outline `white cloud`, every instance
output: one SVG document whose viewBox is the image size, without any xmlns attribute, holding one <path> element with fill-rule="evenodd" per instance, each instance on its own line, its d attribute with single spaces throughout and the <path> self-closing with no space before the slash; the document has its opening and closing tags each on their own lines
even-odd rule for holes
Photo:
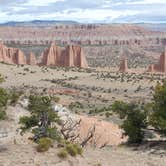
<svg viewBox="0 0 166 166">
<path fill-rule="evenodd" d="M 37 19 L 60 20 L 60 19 L 67 20 L 73 20 L 81 22 L 97 22 L 101 21 L 108 19 L 108 22 L 116 20 L 118 18 L 125 18 L 129 17 L 133 19 L 137 16 L 139 17 L 141 23 L 141 16 L 143 19 L 143 15 L 154 15 L 159 18 L 159 16 L 166 17 L 166 12 L 165 14 L 166 6 L 166 0 L 90 0 L 33 0 L 0 0 L 0 18 L 0 22 L 9 21 L 20 21 Z M 148 18 L 153 19 L 153 17 L 149 18 L 151 17 Z M 1 4 L 4 4 L 3 7 Z M 131 17 L 130 16 L 135 16 Z"/>
<path fill-rule="evenodd" d="M 135 1 L 131 2 L 133 1 L 127 2 L 126 3 L 126 4 L 130 4 L 141 5 L 156 4 L 166 4 L 166 0 L 143 0 L 139 1 Z M 123 3 L 123 2 L 122 1 L 122 3 Z"/>
<path fill-rule="evenodd" d="M 28 0 L 27 2 L 22 5 L 27 6 L 46 6 L 52 3 L 54 3 L 62 1 L 62 2 L 66 0 Z"/>
</svg>

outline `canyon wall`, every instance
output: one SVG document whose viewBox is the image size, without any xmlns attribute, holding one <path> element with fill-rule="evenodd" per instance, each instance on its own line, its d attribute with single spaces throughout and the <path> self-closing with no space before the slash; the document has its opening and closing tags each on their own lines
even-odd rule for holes
<svg viewBox="0 0 166 166">
<path fill-rule="evenodd" d="M 95 24 L 83 25 L 78 24 L 74 25 L 59 25 L 47 27 L 40 27 L 36 26 L 32 27 L 28 26 L 27 27 L 15 26 L 0 26 L 0 37 L 7 46 L 12 47 L 16 47 L 20 49 L 28 56 L 31 51 L 38 57 L 40 56 L 43 51 L 53 43 L 65 47 L 69 45 L 80 45 L 83 49 L 89 66 L 94 67 L 117 67 L 121 58 L 121 54 L 119 51 L 121 47 L 125 48 L 127 51 L 126 57 L 131 67 L 147 67 L 150 63 L 155 63 L 158 56 L 163 49 L 166 44 L 166 33 L 153 31 L 139 26 L 127 24 L 119 24 L 105 25 Z M 64 64 L 60 58 L 53 64 L 56 64 L 59 60 L 58 64 Z"/>
<path fill-rule="evenodd" d="M 0 27 L 0 38 L 7 44 L 13 44 L 42 45 L 46 45 L 50 44 L 54 42 L 59 45 L 127 45 L 147 45 L 152 44 L 154 45 L 159 44 L 165 41 L 166 34 L 162 32 L 156 32 L 145 29 L 139 26 L 127 24 L 105 25 L 101 25 L 60 25 L 48 27 L 16 27 L 8 27 L 10 26 L 4 27 L 5 26 Z"/>
</svg>

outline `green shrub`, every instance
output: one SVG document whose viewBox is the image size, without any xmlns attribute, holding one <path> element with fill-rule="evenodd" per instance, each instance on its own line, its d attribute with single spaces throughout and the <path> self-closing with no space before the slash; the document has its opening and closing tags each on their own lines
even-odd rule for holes
<svg viewBox="0 0 166 166">
<path fill-rule="evenodd" d="M 10 105 L 15 106 L 17 103 L 22 93 L 21 92 L 17 92 L 13 91 L 12 93 L 11 91 L 10 98 Z"/>
<path fill-rule="evenodd" d="M 59 158 L 63 158 L 61 159 L 67 158 L 68 154 L 67 150 L 66 149 L 62 149 L 57 153 L 59 154 L 57 154 Z"/>
<path fill-rule="evenodd" d="M 67 152 L 72 156 L 76 156 L 77 154 L 77 149 L 72 145 L 74 144 L 68 144 L 66 147 Z"/>
<path fill-rule="evenodd" d="M 166 80 L 163 80 L 165 81 L 161 84 L 158 84 L 155 88 L 153 98 L 153 103 L 152 107 L 153 111 L 150 117 L 150 124 L 161 134 L 166 135 Z"/>
<path fill-rule="evenodd" d="M 7 115 L 6 116 L 6 112 L 5 111 L 1 111 L 0 109 L 0 120 L 5 120 Z"/>
<path fill-rule="evenodd" d="M 61 138 L 59 142 L 59 146 L 64 147 L 69 144 L 70 144 L 70 142 L 62 138 Z"/>
<path fill-rule="evenodd" d="M 51 97 L 54 102 L 58 103 L 60 100 L 60 98 L 56 96 L 52 96 L 54 97 Z"/>
<path fill-rule="evenodd" d="M 74 148 L 77 150 L 77 154 L 82 155 L 83 151 L 82 147 L 78 144 L 73 144 Z"/>
<path fill-rule="evenodd" d="M 68 153 L 72 156 L 75 156 L 79 154 L 80 155 L 82 155 L 83 151 L 82 147 L 78 144 L 67 144 L 65 148 Z"/>
<path fill-rule="evenodd" d="M 44 138 L 40 138 L 38 142 L 37 151 L 39 152 L 43 152 L 48 151 L 48 150 L 52 145 L 53 143 L 51 139 L 46 137 Z"/>
<path fill-rule="evenodd" d="M 112 108 L 113 112 L 117 113 L 121 119 L 125 119 L 124 118 L 126 115 L 129 108 L 127 107 L 129 107 L 128 103 L 126 103 L 122 101 L 116 101 L 112 104 Z"/>
<path fill-rule="evenodd" d="M 2 88 L 0 88 L 0 107 L 6 107 L 8 102 L 9 96 L 6 90 Z"/>
<path fill-rule="evenodd" d="M 144 130 L 147 126 L 147 118 L 146 114 L 142 111 L 136 108 L 135 109 L 135 105 L 132 106 L 134 107 L 130 109 L 127 114 L 126 118 L 123 123 L 121 127 L 125 131 L 125 135 L 127 135 L 129 137 L 128 142 L 131 143 L 141 143 L 144 138 Z"/>
</svg>

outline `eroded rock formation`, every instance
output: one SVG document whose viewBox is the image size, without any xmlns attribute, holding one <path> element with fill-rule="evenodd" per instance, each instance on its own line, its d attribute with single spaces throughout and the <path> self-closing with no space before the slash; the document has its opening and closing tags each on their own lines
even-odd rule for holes
<svg viewBox="0 0 166 166">
<path fill-rule="evenodd" d="M 65 48 L 60 47 L 55 45 L 56 44 L 51 44 L 51 46 L 45 50 L 42 54 L 42 65 L 51 66 L 60 66 L 73 67 L 71 66 L 86 68 L 88 67 L 86 59 L 82 49 L 80 46 L 68 46 Z"/>
<path fill-rule="evenodd" d="M 32 52 L 27 56 L 27 62 L 25 62 L 29 65 L 36 65 L 37 64 L 36 57 Z"/>
<path fill-rule="evenodd" d="M 88 66 L 83 50 L 80 46 L 67 46 L 66 50 L 65 50 L 66 66 L 75 66 L 80 67 L 87 68 Z"/>
<path fill-rule="evenodd" d="M 48 48 L 46 48 L 42 54 L 42 59 L 41 57 L 42 63 L 42 65 L 51 66 L 62 66 L 60 65 L 64 64 L 64 52 L 60 47 L 53 44 L 50 44 L 52 45 Z"/>
<path fill-rule="evenodd" d="M 51 44 L 51 46 L 50 47 L 45 49 L 40 58 L 39 57 L 40 64 L 47 66 L 54 66 L 79 67 L 86 68 L 88 67 L 85 56 L 81 47 L 79 46 L 68 46 L 65 48 L 60 47 L 55 45 L 56 44 Z M 32 52 L 26 58 L 24 54 L 21 50 L 17 48 L 13 48 L 7 47 L 2 43 L 0 43 L 0 62 L 2 62 L 10 64 L 23 64 L 34 65 L 38 64 L 36 57 Z"/>
<path fill-rule="evenodd" d="M 166 48 L 165 50 L 161 55 L 159 61 L 159 63 L 157 64 L 151 64 L 148 68 L 148 72 L 159 72 L 166 73 Z"/>
<path fill-rule="evenodd" d="M 124 57 L 121 61 L 119 69 L 120 72 L 128 72 L 128 65 L 126 57 L 125 59 Z"/>
<path fill-rule="evenodd" d="M 26 64 L 26 58 L 22 51 L 17 48 L 9 48 L 5 46 L 1 41 L 0 44 L 0 62 L 2 62 L 10 64 Z"/>
</svg>

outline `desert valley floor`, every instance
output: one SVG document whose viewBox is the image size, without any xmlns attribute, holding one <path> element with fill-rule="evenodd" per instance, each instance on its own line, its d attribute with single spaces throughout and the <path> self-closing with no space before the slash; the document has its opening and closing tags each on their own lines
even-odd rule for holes
<svg viewBox="0 0 166 166">
<path fill-rule="evenodd" d="M 37 94 L 44 94 L 55 95 L 60 98 L 59 104 L 63 105 L 70 110 L 72 115 L 80 117 L 90 124 L 96 123 L 99 127 L 102 123 L 102 128 L 98 127 L 97 129 L 100 134 L 108 130 L 111 130 L 111 134 L 107 136 L 110 139 L 109 146 L 101 149 L 99 147 L 89 146 L 84 149 L 83 155 L 75 158 L 69 156 L 67 159 L 63 160 L 57 157 L 57 152 L 56 148 L 52 148 L 43 154 L 35 152 L 35 144 L 28 140 L 29 134 L 22 136 L 19 135 L 17 131 L 19 118 L 23 115 L 27 115 L 28 111 L 19 103 L 14 107 L 11 106 L 7 108 L 8 119 L 0 122 L 0 132 L 5 131 L 9 134 L 4 138 L 0 138 L 0 166 L 55 166 L 87 166 L 85 165 L 94 166 L 166 166 L 166 155 L 165 151 L 166 147 L 165 143 L 153 147 L 153 143 L 139 146 L 140 147 L 127 147 L 119 143 L 125 141 L 121 137 L 121 131 L 117 126 L 122 123 L 117 116 L 113 114 L 108 115 L 105 111 L 100 111 L 100 110 L 109 108 L 112 103 L 117 100 L 147 102 L 151 100 L 154 87 L 159 82 L 166 77 L 162 74 L 152 74 L 144 72 L 130 73 L 119 73 L 117 68 L 91 68 L 87 69 L 71 68 L 56 68 L 22 65 L 9 65 L 1 63 L 0 66 L 0 72 L 5 79 L 5 81 L 0 86 L 5 88 L 22 90 L 26 94 L 32 93 Z M 101 137 L 98 143 L 99 145 L 103 141 L 107 141 L 107 137 Z M 82 134 L 87 126 L 86 122 L 82 128 Z M 81 103 L 80 108 L 75 105 L 79 103 Z"/>
</svg>

